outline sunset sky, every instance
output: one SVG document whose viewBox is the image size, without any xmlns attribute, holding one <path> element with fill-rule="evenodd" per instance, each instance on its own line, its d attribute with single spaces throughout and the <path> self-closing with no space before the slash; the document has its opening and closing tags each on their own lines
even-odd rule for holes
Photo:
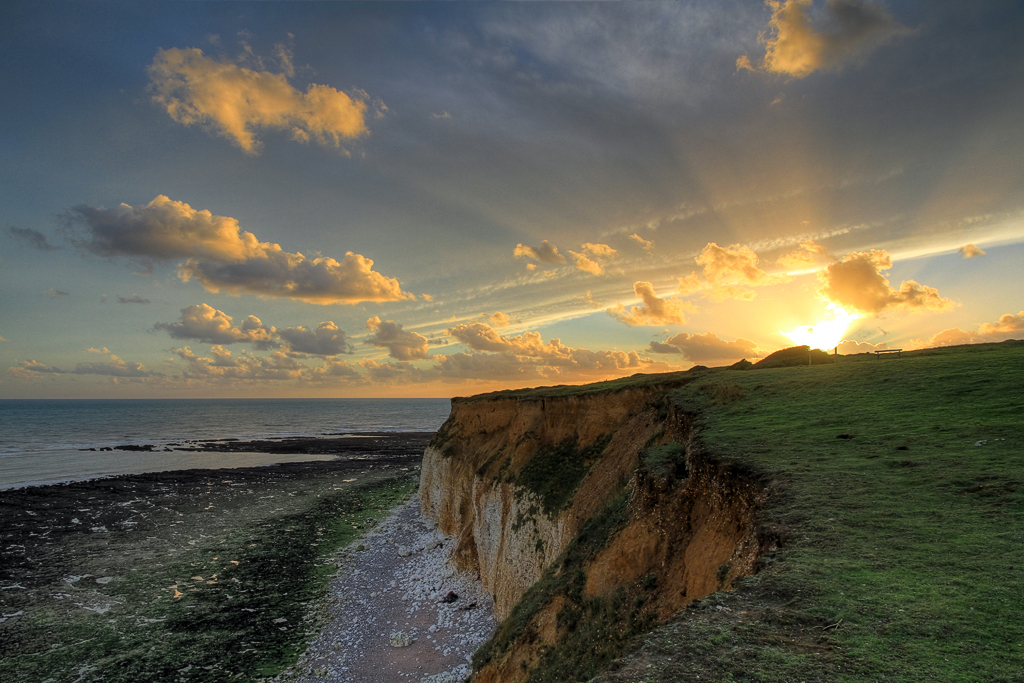
<svg viewBox="0 0 1024 683">
<path fill-rule="evenodd" d="M 14 2 L 0 5 L 0 397 L 267 397 L 454 396 L 504 388 L 580 382 L 752 360 L 797 342 L 782 333 L 812 326 L 839 353 L 1024 339 L 1024 5 L 1020 1 L 853 0 L 561 2 Z"/>
</svg>

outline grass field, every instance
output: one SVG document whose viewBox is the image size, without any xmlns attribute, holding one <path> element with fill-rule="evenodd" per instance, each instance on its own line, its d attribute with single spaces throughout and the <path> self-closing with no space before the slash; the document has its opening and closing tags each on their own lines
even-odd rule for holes
<svg viewBox="0 0 1024 683">
<path fill-rule="evenodd" d="M 924 350 L 896 357 L 850 356 L 832 364 L 759 370 L 711 372 L 673 393 L 675 403 L 700 414 L 701 442 L 717 458 L 739 461 L 760 471 L 774 491 L 762 521 L 784 532 L 784 548 L 768 557 L 763 571 L 690 607 L 674 621 L 646 637 L 642 646 L 599 679 L 609 681 L 1024 681 L 1024 342 Z"/>
</svg>

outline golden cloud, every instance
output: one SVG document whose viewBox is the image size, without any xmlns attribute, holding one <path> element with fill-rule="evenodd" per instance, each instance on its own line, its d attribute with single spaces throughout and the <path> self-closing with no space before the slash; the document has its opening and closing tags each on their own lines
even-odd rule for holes
<svg viewBox="0 0 1024 683">
<path fill-rule="evenodd" d="M 647 240 L 638 235 L 635 233 L 628 236 L 639 244 L 646 250 L 652 249 L 654 244 L 653 241 Z"/>
<path fill-rule="evenodd" d="M 801 270 L 816 267 L 835 260 L 823 246 L 817 244 L 812 240 L 800 242 L 797 250 L 781 256 L 776 261 L 777 265 L 788 270 Z"/>
<path fill-rule="evenodd" d="M 759 258 L 756 253 L 747 246 L 738 244 L 722 247 L 714 242 L 709 242 L 694 261 L 703 268 L 701 273 L 692 273 L 679 279 L 679 293 L 687 294 L 706 289 L 707 294 L 712 300 L 721 301 L 731 297 L 741 300 L 751 300 L 757 295 L 750 287 L 763 286 L 785 282 L 788 278 L 783 275 L 770 275 L 758 266 Z"/>
<path fill-rule="evenodd" d="M 397 301 L 416 298 L 402 289 L 397 279 L 384 276 L 372 270 L 373 260 L 348 251 L 340 261 L 329 257 L 307 258 L 300 253 L 286 253 L 278 244 L 259 241 L 253 233 L 241 229 L 236 219 L 194 209 L 186 203 L 160 195 L 146 205 L 134 207 L 124 203 L 113 209 L 78 206 L 72 210 L 71 221 L 84 224 L 87 230 L 86 237 L 73 239 L 80 247 L 103 256 L 126 256 L 140 258 L 145 262 L 184 257 L 188 259 L 179 266 L 179 275 L 184 282 L 194 277 L 210 292 L 248 293 L 272 297 L 290 298 L 318 304 Z"/>
<path fill-rule="evenodd" d="M 293 140 L 305 143 L 312 139 L 322 146 L 339 147 L 342 140 L 356 138 L 368 132 L 365 121 L 367 105 L 361 92 L 354 97 L 326 85 L 310 84 L 304 94 L 289 84 L 288 77 L 293 71 L 287 62 L 282 73 L 252 70 L 231 62 L 221 61 L 208 57 L 198 48 L 158 50 L 148 70 L 154 102 L 163 107 L 174 121 L 186 125 L 205 124 L 249 153 L 256 153 L 260 147 L 254 133 L 258 129 L 277 129 L 287 131 Z"/>
<path fill-rule="evenodd" d="M 605 271 L 603 267 L 597 262 L 589 258 L 584 254 L 572 251 L 568 252 L 575 258 L 575 267 L 580 270 L 596 275 L 602 275 Z"/>
<path fill-rule="evenodd" d="M 644 303 L 640 306 L 633 306 L 628 310 L 621 304 L 606 310 L 611 316 L 630 326 L 653 325 L 678 325 L 685 324 L 685 311 L 693 309 L 688 303 L 683 301 L 660 298 L 656 296 L 652 284 L 648 282 L 639 281 L 634 284 L 634 292 Z"/>
<path fill-rule="evenodd" d="M 942 297 L 935 288 L 920 284 L 913 280 L 902 281 L 899 291 L 893 288 L 882 272 L 892 267 L 891 258 L 885 250 L 874 249 L 869 252 L 851 252 L 840 262 L 830 264 L 819 275 L 819 295 L 835 304 L 864 313 L 878 313 L 887 308 L 896 307 L 914 310 L 947 310 L 957 305 L 952 300 Z"/>
<path fill-rule="evenodd" d="M 514 258 L 530 258 L 539 262 L 551 265 L 556 265 L 566 263 L 566 257 L 557 251 L 559 250 L 545 239 L 539 247 L 533 247 L 519 243 L 513 251 Z M 528 264 L 527 268 L 532 270 L 531 266 L 534 264 Z"/>
<path fill-rule="evenodd" d="M 759 35 L 759 42 L 765 46 L 765 55 L 760 64 L 756 66 L 747 54 L 742 56 L 736 62 L 737 69 L 757 70 L 802 78 L 819 69 L 836 68 L 893 38 L 910 33 L 885 8 L 869 0 L 826 0 L 823 13 L 818 21 L 812 21 L 813 0 L 766 0 L 765 4 L 771 9 L 772 13 L 767 30 Z"/>
<path fill-rule="evenodd" d="M 504 327 L 509 326 L 510 322 L 509 316 L 499 311 L 490 316 L 488 319 L 495 327 Z"/>
<path fill-rule="evenodd" d="M 596 275 L 602 275 L 605 271 L 600 262 L 607 259 L 614 258 L 618 252 L 613 248 L 606 244 L 585 243 L 580 247 L 584 253 L 569 251 L 575 260 L 575 267 L 580 270 Z"/>
<path fill-rule="evenodd" d="M 966 244 L 957 251 L 965 258 L 971 258 L 986 255 L 986 252 L 974 244 Z"/>
</svg>

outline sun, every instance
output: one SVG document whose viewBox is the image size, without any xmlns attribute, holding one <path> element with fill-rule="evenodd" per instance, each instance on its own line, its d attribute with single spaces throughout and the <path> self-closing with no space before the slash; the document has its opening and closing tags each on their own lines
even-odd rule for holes
<svg viewBox="0 0 1024 683">
<path fill-rule="evenodd" d="M 846 332 L 853 321 L 861 316 L 856 313 L 851 313 L 836 304 L 829 304 L 828 309 L 831 315 L 831 319 L 823 320 L 811 325 L 802 326 L 789 331 L 781 331 L 781 333 L 788 337 L 799 345 L 806 345 L 814 349 L 828 350 L 837 346 L 841 343 Z"/>
</svg>

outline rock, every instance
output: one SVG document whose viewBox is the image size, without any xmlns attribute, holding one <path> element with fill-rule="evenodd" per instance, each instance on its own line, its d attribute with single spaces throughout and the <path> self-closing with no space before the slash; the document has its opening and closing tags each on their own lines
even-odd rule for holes
<svg viewBox="0 0 1024 683">
<path fill-rule="evenodd" d="M 409 634 L 403 631 L 392 631 L 389 637 L 389 644 L 393 647 L 397 648 L 409 646 L 413 641 L 413 637 Z"/>
<path fill-rule="evenodd" d="M 453 591 L 449 591 L 441 600 L 440 602 L 445 604 L 452 603 L 458 600 L 459 596 Z"/>
</svg>

